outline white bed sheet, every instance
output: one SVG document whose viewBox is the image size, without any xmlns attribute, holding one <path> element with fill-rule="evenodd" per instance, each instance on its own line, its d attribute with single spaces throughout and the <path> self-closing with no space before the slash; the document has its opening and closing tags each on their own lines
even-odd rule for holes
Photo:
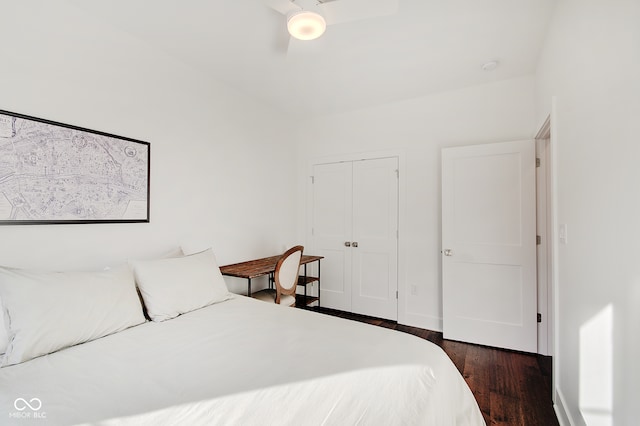
<svg viewBox="0 0 640 426">
<path fill-rule="evenodd" d="M 201 309 L 161 323 L 146 323 L 118 333 L 21 364 L 0 369 L 0 424 L 104 424 L 108 425 L 169 424 L 296 424 L 382 424 L 483 425 L 484 421 L 470 390 L 447 355 L 437 346 L 411 335 L 316 313 L 271 305 L 240 296 L 230 300 Z M 41 409 L 17 411 L 15 403 L 19 397 L 27 401 L 38 398 Z"/>
</svg>

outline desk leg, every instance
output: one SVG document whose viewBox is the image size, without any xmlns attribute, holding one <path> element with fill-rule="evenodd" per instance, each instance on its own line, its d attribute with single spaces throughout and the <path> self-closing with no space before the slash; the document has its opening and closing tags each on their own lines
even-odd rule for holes
<svg viewBox="0 0 640 426">
<path fill-rule="evenodd" d="M 308 307 L 307 302 L 307 286 L 306 282 L 307 274 L 307 264 L 304 264 L 304 277 L 305 281 L 304 292 L 304 298 L 305 308 L 307 308 Z"/>
<path fill-rule="evenodd" d="M 321 280 L 320 269 L 320 265 L 321 263 L 319 258 L 318 260 L 318 309 L 321 305 L 320 304 L 320 296 L 321 290 L 320 292 Z"/>
<path fill-rule="evenodd" d="M 248 297 L 251 297 L 251 278 L 248 278 Z"/>
</svg>

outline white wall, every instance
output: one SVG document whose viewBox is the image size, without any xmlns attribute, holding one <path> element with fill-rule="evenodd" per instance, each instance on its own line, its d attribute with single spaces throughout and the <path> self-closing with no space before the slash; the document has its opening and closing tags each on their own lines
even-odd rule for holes
<svg viewBox="0 0 640 426">
<path fill-rule="evenodd" d="M 0 79 L 0 108 L 29 115 L 151 142 L 151 222 L 147 224 L 0 226 L 0 265 L 62 269 L 99 267 L 132 258 L 151 258 L 173 250 L 183 241 L 203 240 L 213 243 L 219 262 L 226 263 L 274 253 L 293 242 L 295 237 L 295 204 L 297 169 L 290 139 L 287 135 L 283 117 L 127 35 L 62 2 L 13 2 L 3 6 L 3 23 L 0 27 L 2 45 Z"/>
<path fill-rule="evenodd" d="M 556 386 L 559 396 L 557 403 L 563 420 L 575 425 L 594 424 L 638 425 L 638 403 L 640 399 L 640 372 L 638 364 L 640 357 L 640 261 L 640 168 L 637 163 L 640 155 L 640 4 L 637 0 L 564 0 L 559 3 L 540 60 L 537 78 L 537 120 L 539 124 L 550 111 L 552 95 L 556 97 L 556 108 L 552 123 L 557 165 L 557 224 L 567 224 L 568 244 L 558 244 L 558 326 L 555 362 L 557 367 Z"/>
<path fill-rule="evenodd" d="M 363 110 L 312 119 L 299 124 L 296 138 L 299 145 L 300 200 L 306 200 L 309 161 L 323 157 L 389 150 L 402 152 L 405 167 L 401 172 L 401 203 L 399 285 L 399 320 L 404 323 L 435 330 L 442 330 L 440 233 L 441 219 L 440 151 L 442 147 L 532 138 L 534 134 L 534 80 L 532 75 L 511 80 L 447 92 Z M 300 227 L 298 235 L 305 236 L 305 206 L 302 201 L 299 205 Z M 412 285 L 418 286 L 417 296 L 411 296 L 406 290 Z"/>
</svg>

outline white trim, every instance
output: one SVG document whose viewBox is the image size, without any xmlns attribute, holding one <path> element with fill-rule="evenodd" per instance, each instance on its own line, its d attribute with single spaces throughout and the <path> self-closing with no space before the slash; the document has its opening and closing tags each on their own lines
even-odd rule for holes
<svg viewBox="0 0 640 426">
<path fill-rule="evenodd" d="M 550 263 L 548 255 L 550 242 L 549 237 L 550 233 L 548 223 L 549 212 L 548 207 L 548 155 L 547 155 L 549 140 L 543 137 L 536 137 L 535 141 L 536 147 L 536 158 L 540 160 L 539 164 L 536 168 L 536 234 L 541 237 L 541 242 L 536 246 L 537 286 L 537 311 L 541 316 L 541 321 L 537 325 L 537 353 L 546 356 L 551 355 L 549 348 L 549 316 L 550 305 L 548 304 L 549 282 L 548 268 Z"/>
<path fill-rule="evenodd" d="M 548 227 L 550 231 L 549 239 L 550 243 L 548 256 L 549 262 L 549 282 L 548 303 L 550 316 L 549 321 L 549 350 L 552 355 L 552 397 L 557 416 L 560 423 L 574 425 L 569 412 L 564 409 L 565 405 L 561 390 L 560 371 L 561 357 L 559 341 L 560 337 L 559 328 L 560 319 L 558 302 L 559 298 L 559 262 L 558 255 L 559 251 L 558 218 L 558 184 L 557 180 L 558 172 L 557 156 L 558 136 L 557 124 L 552 123 L 558 123 L 557 112 L 557 96 L 551 96 L 551 112 L 541 127 L 536 138 L 549 138 L 548 153 L 548 187 L 550 193 L 547 198 L 549 204 L 547 208 L 550 214 L 548 218 L 549 222 Z"/>
<path fill-rule="evenodd" d="M 538 293 L 542 298 L 537 311 L 543 315 L 542 323 L 538 327 L 538 354 L 553 356 L 554 340 L 554 318 L 556 318 L 553 293 L 554 289 L 553 269 L 555 261 L 553 256 L 556 239 L 554 235 L 554 216 L 556 187 L 554 185 L 554 173 L 552 159 L 552 153 L 551 128 L 552 118 L 550 113 L 547 117 L 536 135 L 536 152 L 541 160 L 541 166 L 538 173 L 545 173 L 542 182 L 545 187 L 537 189 L 543 199 L 537 207 L 537 214 L 544 214 L 544 229 L 539 230 L 545 250 L 544 257 L 541 261 L 543 270 L 547 274 L 543 277 L 538 276 Z"/>
<path fill-rule="evenodd" d="M 313 187 L 312 178 L 315 165 L 353 161 L 366 160 L 397 157 L 398 161 L 398 167 L 399 171 L 398 180 L 398 276 L 397 322 L 401 324 L 408 324 L 406 318 L 407 316 L 406 305 L 407 296 L 408 292 L 406 288 L 406 270 L 404 263 L 406 249 L 403 236 L 405 231 L 403 226 L 406 216 L 406 183 L 404 170 L 406 170 L 406 156 L 404 150 L 383 150 L 365 152 L 334 155 L 314 158 L 308 160 L 307 167 L 306 204 L 305 244 L 309 245 L 312 240 L 311 235 L 311 231 L 313 204 Z"/>
<path fill-rule="evenodd" d="M 317 165 L 335 163 L 365 160 L 380 159 L 385 158 L 398 157 L 400 161 L 404 161 L 405 151 L 397 150 L 382 150 L 380 151 L 376 151 L 342 154 L 319 157 L 308 160 L 308 169 L 311 173 L 313 170 L 313 166 Z"/>
<path fill-rule="evenodd" d="M 551 128 L 551 117 L 549 114 L 545 120 L 535 137 L 536 140 L 541 139 L 546 139 L 550 138 L 551 134 L 550 132 Z"/>
<path fill-rule="evenodd" d="M 398 324 L 421 328 L 427 330 L 439 332 L 441 333 L 443 329 L 443 321 L 441 317 L 429 316 L 413 312 L 405 312 L 403 316 L 403 320 L 398 319 Z"/>
<path fill-rule="evenodd" d="M 560 426 L 573 426 L 576 424 L 573 419 L 569 411 L 565 408 L 566 406 L 565 399 L 563 395 L 560 390 L 556 390 L 556 392 L 554 392 L 555 400 L 553 407 Z"/>
<path fill-rule="evenodd" d="M 396 151 L 396 155 L 398 159 L 398 167 L 399 171 L 398 180 L 398 310 L 397 323 L 402 324 L 407 323 L 407 311 L 406 307 L 409 293 L 406 287 L 406 268 L 404 262 L 407 258 L 406 254 L 406 243 L 407 239 L 404 236 L 405 230 L 403 225 L 406 223 L 406 203 L 407 199 L 406 194 L 406 182 L 405 178 L 406 164 L 406 157 L 403 151 Z"/>
<path fill-rule="evenodd" d="M 559 299 L 559 260 L 558 255 L 559 251 L 558 218 L 558 207 L 557 156 L 558 136 L 557 125 L 558 121 L 557 114 L 557 99 L 554 95 L 551 100 L 551 108 L 550 121 L 557 124 L 551 125 L 550 134 L 549 153 L 550 189 L 551 195 L 549 199 L 550 204 L 549 208 L 551 213 L 550 220 L 551 237 L 550 254 L 551 263 L 550 261 L 551 274 L 550 291 L 548 295 L 551 298 L 549 304 L 552 308 L 549 312 L 553 315 L 550 319 L 551 327 L 550 331 L 552 339 L 551 351 L 553 359 L 552 366 L 552 389 L 558 391 L 561 385 L 560 380 L 560 367 L 561 357 L 559 341 L 560 337 L 559 328 L 559 324 L 560 320 L 558 303 Z M 555 398 L 557 392 L 552 392 Z M 554 399 L 554 403 L 558 402 Z"/>
</svg>

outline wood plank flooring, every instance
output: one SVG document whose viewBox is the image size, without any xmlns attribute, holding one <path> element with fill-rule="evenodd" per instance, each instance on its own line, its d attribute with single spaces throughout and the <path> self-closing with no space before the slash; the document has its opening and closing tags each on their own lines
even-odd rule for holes
<svg viewBox="0 0 640 426">
<path fill-rule="evenodd" d="M 551 358 L 547 357 L 446 340 L 442 338 L 442 333 L 397 324 L 396 322 L 323 308 L 310 308 L 318 312 L 363 322 L 412 334 L 439 345 L 449 356 L 467 382 L 477 401 L 487 425 L 530 426 L 552 426 L 559 425 L 552 406 L 551 393 Z"/>
</svg>

